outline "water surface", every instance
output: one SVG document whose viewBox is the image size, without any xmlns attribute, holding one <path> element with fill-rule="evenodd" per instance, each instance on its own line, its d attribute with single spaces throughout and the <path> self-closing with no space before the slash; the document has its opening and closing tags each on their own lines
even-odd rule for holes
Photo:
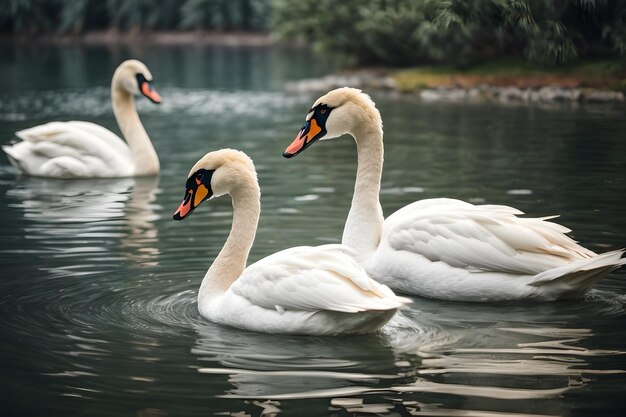
<svg viewBox="0 0 626 417">
<path fill-rule="evenodd" d="M 173 47 L 161 48 L 1 47 L 0 52 L 0 136 L 6 144 L 17 130 L 50 120 L 89 120 L 117 131 L 108 98 L 111 73 L 120 60 L 134 56 L 149 64 L 164 102 L 160 107 L 139 99 L 139 111 L 162 162 L 160 178 L 71 181 L 19 177 L 5 160 L 0 162 L 0 261 L 1 415 L 102 416 L 198 416 L 215 415 L 554 416 L 623 415 L 626 390 L 626 272 L 618 271 L 605 278 L 584 300 L 543 304 L 519 303 L 488 305 L 436 301 L 417 298 L 378 334 L 356 337 L 288 337 L 257 334 L 215 325 L 199 317 L 195 298 L 203 275 L 223 244 L 230 226 L 231 202 L 225 197 L 204 205 L 183 223 L 170 220 L 183 195 L 186 176 L 193 163 L 208 151 L 228 147 L 244 150 L 255 160 L 262 189 L 262 215 L 251 261 L 291 246 L 338 242 L 349 206 L 356 166 L 354 143 L 349 139 L 317 145 L 296 159 L 286 160 L 280 155 L 296 134 L 316 94 L 297 94 L 283 90 L 285 82 L 332 73 L 332 65 L 303 51 L 266 48 Z M 575 238 L 596 252 L 625 246 L 626 145 L 624 109 L 608 107 L 527 107 L 453 103 L 423 103 L 413 97 L 373 94 L 385 121 L 386 154 L 381 199 L 386 215 L 416 199 L 446 196 L 481 203 L 512 205 L 535 217 L 561 213 L 559 222 L 573 229 Z"/>
</svg>

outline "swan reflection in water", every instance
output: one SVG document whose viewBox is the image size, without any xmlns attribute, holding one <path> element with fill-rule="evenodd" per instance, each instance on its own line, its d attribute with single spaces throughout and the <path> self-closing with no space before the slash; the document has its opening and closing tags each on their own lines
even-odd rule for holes
<svg viewBox="0 0 626 417">
<path fill-rule="evenodd" d="M 288 400 L 325 400 L 325 406 L 350 413 L 386 415 L 495 415 L 502 411 L 508 416 L 561 416 L 568 405 L 562 395 L 593 382 L 602 375 L 623 374 L 624 369 L 608 369 L 597 365 L 605 358 L 626 353 L 618 350 L 585 348 L 593 342 L 590 329 L 560 327 L 554 323 L 566 313 L 576 314 L 576 302 L 558 306 L 533 305 L 490 306 L 456 303 L 440 303 L 417 298 L 413 308 L 404 309 L 378 334 L 354 337 L 282 337 L 244 332 L 208 323 L 196 324 L 198 339 L 192 351 L 199 359 L 198 372 L 210 379 L 222 374 L 229 386 L 219 398 L 248 400 L 260 408 L 260 415 L 281 414 L 281 404 Z M 515 413 L 511 413 L 511 401 L 519 402 Z M 244 410 L 232 409 L 227 412 L 236 415 Z"/>
<path fill-rule="evenodd" d="M 10 207 L 23 211 L 23 232 L 26 239 L 32 242 L 27 250 L 52 258 L 72 260 L 82 263 L 86 261 L 95 266 L 109 262 L 117 258 L 131 260 L 135 266 L 155 266 L 160 252 L 156 245 L 159 233 L 153 222 L 159 217 L 155 213 L 154 201 L 159 177 L 108 179 L 67 180 L 26 177 L 17 180 L 13 188 L 7 191 Z M 81 265 L 66 265 L 79 269 Z"/>
</svg>

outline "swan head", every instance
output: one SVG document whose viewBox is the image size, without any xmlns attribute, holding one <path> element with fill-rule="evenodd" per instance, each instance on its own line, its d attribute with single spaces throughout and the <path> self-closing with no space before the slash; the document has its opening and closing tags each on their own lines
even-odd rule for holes
<svg viewBox="0 0 626 417">
<path fill-rule="evenodd" d="M 113 77 L 113 83 L 114 87 L 120 88 L 131 94 L 136 95 L 142 94 L 150 100 L 157 104 L 161 102 L 161 98 L 159 94 L 152 85 L 153 79 L 152 75 L 147 66 L 140 61 L 132 59 L 121 63 L 116 70 Z"/>
<path fill-rule="evenodd" d="M 370 96 L 355 88 L 343 87 L 331 91 L 316 100 L 309 112 L 303 125 L 295 139 L 284 151 L 283 156 L 289 158 L 297 155 L 318 140 L 332 139 L 348 133 L 355 137 L 355 131 L 366 129 L 379 129 L 382 133 L 382 123 L 380 114 Z"/>
<path fill-rule="evenodd" d="M 259 192 L 256 170 L 252 161 L 244 152 L 230 149 L 223 149 L 217 151 L 209 152 L 194 165 L 188 176 L 184 198 L 173 216 L 174 220 L 182 220 L 190 215 L 196 207 L 206 200 L 226 194 L 233 194 L 239 192 L 250 193 L 251 189 Z"/>
</svg>

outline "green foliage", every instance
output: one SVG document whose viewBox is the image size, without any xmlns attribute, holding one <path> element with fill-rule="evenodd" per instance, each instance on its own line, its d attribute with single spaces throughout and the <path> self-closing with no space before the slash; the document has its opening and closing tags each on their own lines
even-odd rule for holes
<svg viewBox="0 0 626 417">
<path fill-rule="evenodd" d="M 310 0 L 0 0 L 0 33 L 81 33 L 89 29 L 148 30 L 271 30 L 286 40 L 303 40 L 318 49 L 341 56 L 349 63 L 395 65 L 449 64 L 463 67 L 485 60 L 503 57 L 518 58 L 548 66 L 561 65 L 579 58 L 626 57 L 626 0 Z"/>
<path fill-rule="evenodd" d="M 229 30 L 236 29 L 264 29 L 266 26 L 267 18 L 269 14 L 269 4 L 267 1 L 245 0 L 186 0 L 181 9 L 182 19 L 180 23 L 180 28 L 193 28 L 195 29 L 207 27 Z"/>
<path fill-rule="evenodd" d="M 626 0 L 576 0 L 566 1 L 544 0 L 344 0 L 340 2 L 331 0 L 274 0 L 273 23 L 276 32 L 286 39 L 299 38 L 321 50 L 330 51 L 360 64 L 413 65 L 428 63 L 450 63 L 459 66 L 467 66 L 477 61 L 505 56 L 522 57 L 528 61 L 548 65 L 556 65 L 569 62 L 579 57 L 626 56 Z"/>
<path fill-rule="evenodd" d="M 101 17 L 107 14 L 106 2 L 95 2 L 91 0 L 73 0 L 64 3 L 62 7 L 59 7 L 60 18 L 58 22 L 59 24 L 56 29 L 62 32 L 76 33 L 80 33 L 87 28 L 102 28 L 105 24 Z"/>
<path fill-rule="evenodd" d="M 0 3 L 0 31 L 9 31 L 32 32 L 42 29 L 48 29 L 52 27 L 56 17 L 58 16 L 58 11 L 51 2 L 44 0 L 2 0 Z"/>
<path fill-rule="evenodd" d="M 609 38 L 614 49 L 619 53 L 621 57 L 626 57 L 626 4 L 621 3 L 621 7 L 616 7 L 612 14 L 602 26 L 602 34 L 603 38 Z"/>
<path fill-rule="evenodd" d="M 134 29 L 171 29 L 176 28 L 179 20 L 179 11 L 182 2 L 175 0 L 163 0 L 156 2 L 153 0 L 106 0 L 107 14 L 110 20 L 110 26 L 123 30 Z"/>
<path fill-rule="evenodd" d="M 80 33 L 90 29 L 149 30 L 209 29 L 218 30 L 266 30 L 270 12 L 270 0 L 1 0 L 0 5 L 0 32 L 9 33 L 43 33 L 47 32 Z"/>
</svg>

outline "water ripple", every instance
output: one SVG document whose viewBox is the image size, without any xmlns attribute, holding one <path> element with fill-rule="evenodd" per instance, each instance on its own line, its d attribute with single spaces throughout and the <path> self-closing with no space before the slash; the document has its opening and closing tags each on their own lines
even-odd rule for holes
<svg viewBox="0 0 626 417">
<path fill-rule="evenodd" d="M 307 96 L 286 94 L 282 92 L 259 91 L 252 94 L 248 91 L 195 90 L 167 87 L 160 90 L 163 100 L 161 104 L 156 106 L 139 97 L 135 99 L 139 114 L 153 115 L 163 115 L 182 114 L 190 116 L 225 117 L 229 120 L 245 117 L 256 119 L 266 118 L 279 110 L 307 106 L 311 98 Z M 100 87 L 89 89 L 70 89 L 43 91 L 22 91 L 20 95 L 0 96 L 0 121 L 19 121 L 35 118 L 61 119 L 70 117 L 75 119 L 99 117 L 112 114 L 109 88 Z"/>
</svg>

